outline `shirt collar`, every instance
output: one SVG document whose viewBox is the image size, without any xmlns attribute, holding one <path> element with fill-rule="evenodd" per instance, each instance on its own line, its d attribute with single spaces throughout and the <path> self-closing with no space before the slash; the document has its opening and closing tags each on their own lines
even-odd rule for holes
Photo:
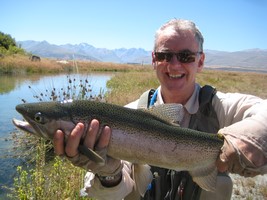
<svg viewBox="0 0 267 200">
<path fill-rule="evenodd" d="M 200 85 L 196 83 L 195 86 L 194 92 L 193 93 L 189 99 L 186 103 L 187 104 L 183 105 L 185 109 L 186 109 L 189 114 L 194 114 L 198 111 L 199 107 L 199 97 Z M 159 86 L 158 89 L 157 102 L 155 103 L 156 105 L 160 104 L 164 104 L 164 103 L 161 93 L 161 86 Z"/>
<path fill-rule="evenodd" d="M 199 107 L 199 96 L 200 86 L 199 84 L 195 84 L 195 88 L 193 93 L 189 99 L 184 106 L 186 110 L 187 110 L 189 114 L 194 114 L 198 111 Z"/>
</svg>

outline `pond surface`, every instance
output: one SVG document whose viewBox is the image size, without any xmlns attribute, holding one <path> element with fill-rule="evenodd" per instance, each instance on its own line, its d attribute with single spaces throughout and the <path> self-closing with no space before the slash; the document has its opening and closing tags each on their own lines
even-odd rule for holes
<svg viewBox="0 0 267 200">
<path fill-rule="evenodd" d="M 12 123 L 12 118 L 23 119 L 15 110 L 15 106 L 24 102 L 24 101 L 31 102 L 36 102 L 42 100 L 50 101 L 52 96 L 57 96 L 58 100 L 62 100 L 63 97 L 68 90 L 70 96 L 78 94 L 82 87 L 91 91 L 86 93 L 95 96 L 105 93 L 107 91 L 106 86 L 106 82 L 111 78 L 112 74 L 86 74 L 59 75 L 43 76 L 0 76 L 0 199 L 4 198 L 6 191 L 3 186 L 12 186 L 14 176 L 17 167 L 22 161 L 18 158 L 13 158 L 14 151 L 13 146 L 12 133 L 17 132 L 17 130 Z"/>
</svg>

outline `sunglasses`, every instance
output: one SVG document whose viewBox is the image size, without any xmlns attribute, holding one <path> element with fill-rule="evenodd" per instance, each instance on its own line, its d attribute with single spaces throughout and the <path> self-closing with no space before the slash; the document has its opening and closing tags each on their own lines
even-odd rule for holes
<svg viewBox="0 0 267 200">
<path fill-rule="evenodd" d="M 155 52 L 155 55 L 156 61 L 162 62 L 163 61 L 170 62 L 173 56 L 175 55 L 178 61 L 182 63 L 190 63 L 195 62 L 195 58 L 197 54 L 202 54 L 202 52 L 193 52 L 186 50 L 185 51 L 181 51 L 176 53 L 172 52 Z"/>
</svg>

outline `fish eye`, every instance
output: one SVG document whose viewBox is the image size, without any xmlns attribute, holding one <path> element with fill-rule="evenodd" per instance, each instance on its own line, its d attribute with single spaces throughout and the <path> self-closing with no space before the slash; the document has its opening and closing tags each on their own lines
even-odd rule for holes
<svg viewBox="0 0 267 200">
<path fill-rule="evenodd" d="M 45 123 L 45 118 L 42 114 L 42 113 L 39 112 L 35 114 L 34 119 L 36 122 L 43 124 Z"/>
</svg>

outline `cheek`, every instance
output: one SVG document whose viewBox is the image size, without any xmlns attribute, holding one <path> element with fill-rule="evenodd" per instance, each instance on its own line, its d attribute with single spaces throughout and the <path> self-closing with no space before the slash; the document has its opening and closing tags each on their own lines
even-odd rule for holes
<svg viewBox="0 0 267 200">
<path fill-rule="evenodd" d="M 154 64 L 154 70 L 158 71 L 157 72 L 157 73 L 160 72 L 165 72 L 167 68 L 167 64 L 159 62 L 158 62 Z"/>
<path fill-rule="evenodd" d="M 200 63 L 195 63 L 190 67 L 189 68 L 190 70 L 196 73 L 201 71 L 202 67 L 202 66 L 198 64 Z"/>
<path fill-rule="evenodd" d="M 158 78 L 160 78 L 161 73 L 157 67 L 155 67 L 155 71 Z"/>
<path fill-rule="evenodd" d="M 161 84 L 162 82 L 164 78 L 163 78 L 165 73 L 163 72 L 161 68 L 158 67 L 160 66 L 156 66 L 155 69 L 156 74 L 157 78 Z"/>
</svg>

